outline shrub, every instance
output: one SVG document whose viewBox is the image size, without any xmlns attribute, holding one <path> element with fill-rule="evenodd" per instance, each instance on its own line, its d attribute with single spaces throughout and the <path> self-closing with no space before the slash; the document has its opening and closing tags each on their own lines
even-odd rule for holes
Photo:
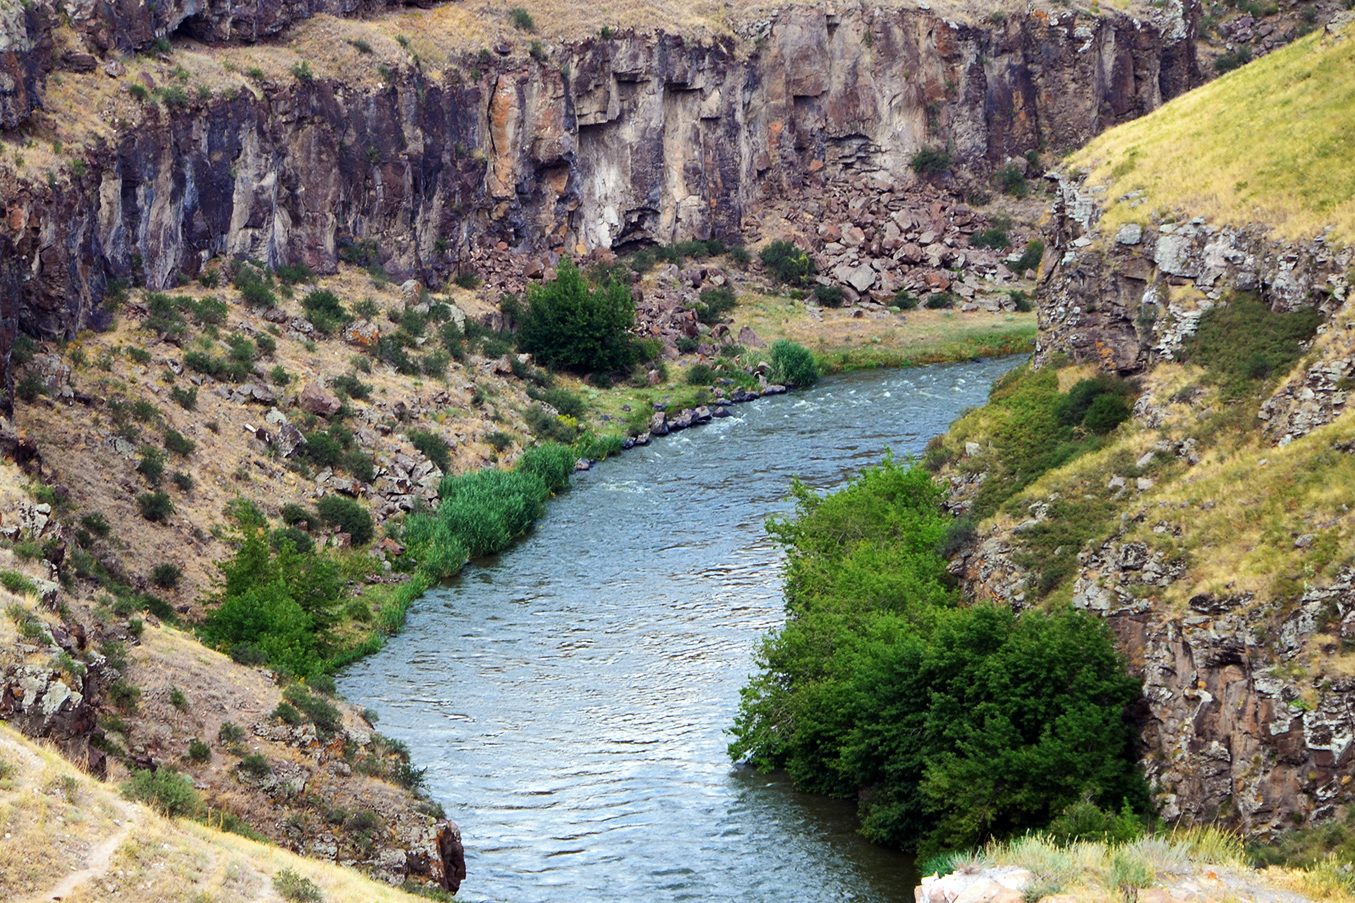
<svg viewBox="0 0 1355 903">
<path fill-rule="evenodd" d="M 892 305 L 902 310 L 912 310 L 917 308 L 919 304 L 919 300 L 917 296 L 906 289 L 901 289 L 897 292 Z"/>
<path fill-rule="evenodd" d="M 527 293 L 527 305 L 517 336 L 518 347 L 548 366 L 585 371 L 612 371 L 627 368 L 636 359 L 635 343 L 628 331 L 634 324 L 635 308 L 628 288 L 615 282 L 591 291 L 571 260 L 563 258 L 551 282 L 529 285 Z"/>
<path fill-rule="evenodd" d="M 760 253 L 759 258 L 763 266 L 769 270 L 777 281 L 791 286 L 804 286 L 817 271 L 813 260 L 804 249 L 787 240 L 777 240 L 765 247 Z"/>
<path fill-rule="evenodd" d="M 793 384 L 799 387 L 811 386 L 818 381 L 820 374 L 818 364 L 813 355 L 807 348 L 785 339 L 775 341 L 770 350 L 770 362 L 774 378 L 779 382 Z"/>
<path fill-rule="evenodd" d="M 411 430 L 407 435 L 412 445 L 441 470 L 445 472 L 450 468 L 449 447 L 444 438 L 439 434 L 431 431 Z"/>
<path fill-rule="evenodd" d="M 272 885 L 279 896 L 290 903 L 321 903 L 323 897 L 320 887 L 314 882 L 300 875 L 289 868 L 283 868 L 272 879 Z"/>
<path fill-rule="evenodd" d="M 989 839 L 1041 828 L 1081 799 L 1147 811 L 1147 789 L 1136 767 L 1132 732 L 1124 713 L 1140 693 L 1101 620 L 1072 611 L 1015 613 L 1001 605 L 960 606 L 938 546 L 951 526 L 939 505 L 943 491 L 922 468 L 887 461 L 825 498 L 796 483 L 796 519 L 770 521 L 770 533 L 786 547 L 786 625 L 766 641 L 759 655 L 762 672 L 744 691 L 730 754 L 764 768 L 783 767 L 801 789 L 857 798 L 866 837 L 927 856 L 948 849 L 971 849 Z"/>
<path fill-rule="evenodd" d="M 952 309 L 955 304 L 955 296 L 947 292 L 940 292 L 929 295 L 923 303 L 923 306 L 928 309 Z"/>
<path fill-rule="evenodd" d="M 343 396 L 360 400 L 370 400 L 372 386 L 351 375 L 335 376 L 330 382 L 336 392 Z"/>
<path fill-rule="evenodd" d="M 695 308 L 699 321 L 707 325 L 715 325 L 730 310 L 735 306 L 736 300 L 734 293 L 729 287 L 721 286 L 703 291 Z"/>
<path fill-rule="evenodd" d="M 291 503 L 287 503 L 282 506 L 280 517 L 285 525 L 294 526 L 302 523 L 311 524 L 317 523 L 317 517 L 313 511 L 302 505 Z"/>
<path fill-rule="evenodd" d="M 535 28 L 533 19 L 528 11 L 524 7 L 515 6 L 508 9 L 508 14 L 511 24 L 518 30 L 529 32 L 533 32 Z"/>
<path fill-rule="evenodd" d="M 289 702 L 283 701 L 278 704 L 269 716 L 289 725 L 295 725 L 303 723 L 305 719 L 301 712 Z"/>
<path fill-rule="evenodd" d="M 1026 177 L 1020 168 L 1013 164 L 1008 164 L 997 171 L 995 175 L 999 184 L 1006 193 L 1015 197 L 1022 198 L 1027 196 L 1028 190 Z"/>
<path fill-rule="evenodd" d="M 38 592 L 36 586 L 31 579 L 19 573 L 12 571 L 2 571 L 0 575 L 0 584 L 9 592 L 20 595 L 34 595 Z"/>
<path fill-rule="evenodd" d="M 226 721 L 219 727 L 217 738 L 220 743 L 230 745 L 241 743 L 245 737 L 245 733 L 243 728 L 231 721 Z"/>
<path fill-rule="evenodd" d="M 155 586 L 168 589 L 176 586 L 182 574 L 182 570 L 178 565 L 171 563 L 162 563 L 155 566 L 152 570 L 150 579 Z"/>
<path fill-rule="evenodd" d="M 164 441 L 166 449 L 172 453 L 184 456 L 192 454 L 196 447 L 196 443 L 176 431 L 171 429 L 164 434 Z"/>
<path fill-rule="evenodd" d="M 170 388 L 170 396 L 182 409 L 191 411 L 195 410 L 197 398 L 197 387 L 193 386 L 186 389 L 181 389 L 178 385 Z"/>
<path fill-rule="evenodd" d="M 844 292 L 841 286 L 835 286 L 815 285 L 813 291 L 816 302 L 823 306 L 839 308 L 844 302 Z"/>
<path fill-rule="evenodd" d="M 1083 425 L 1097 435 L 1105 435 L 1123 422 L 1129 419 L 1132 413 L 1124 398 L 1116 394 L 1107 393 L 1097 396 L 1088 409 L 1083 420 Z"/>
<path fill-rule="evenodd" d="M 1012 302 L 1016 312 L 1029 312 L 1033 309 L 1033 305 L 1028 295 L 1024 291 L 1014 290 L 1007 293 Z"/>
<path fill-rule="evenodd" d="M 307 294 L 302 303 L 308 321 L 323 335 L 332 335 L 353 319 L 336 294 L 327 289 L 317 289 Z"/>
<path fill-rule="evenodd" d="M 149 485 L 153 487 L 158 486 L 162 480 L 164 467 L 164 453 L 150 446 L 143 446 L 140 452 L 139 462 L 136 470 L 143 475 Z"/>
<path fill-rule="evenodd" d="M 1252 55 L 1250 50 L 1245 47 L 1239 47 L 1232 51 L 1226 52 L 1215 59 L 1214 66 L 1217 72 L 1221 74 L 1234 70 L 1250 62 Z"/>
<path fill-rule="evenodd" d="M 292 66 L 290 70 L 293 76 L 300 81 L 307 83 L 313 81 L 314 75 L 307 61 L 302 60 Z"/>
<path fill-rule="evenodd" d="M 751 256 L 747 250 L 743 245 L 734 245 L 729 248 L 727 252 L 727 256 L 733 263 L 741 268 L 746 268 L 751 262 Z"/>
<path fill-rule="evenodd" d="M 133 769 L 131 778 L 121 784 L 120 789 L 123 796 L 128 799 L 145 803 L 167 817 L 194 817 L 202 811 L 202 802 L 190 779 L 169 768 L 163 766 L 154 771 Z"/>
<path fill-rule="evenodd" d="M 515 441 L 514 437 L 510 434 L 500 431 L 495 431 L 484 435 L 484 441 L 497 452 L 502 452 L 513 445 Z"/>
<path fill-rule="evenodd" d="M 271 548 L 276 551 L 281 550 L 281 543 L 288 542 L 295 551 L 304 554 L 312 552 L 314 548 L 314 540 L 308 533 L 296 526 L 288 526 L 270 532 L 269 540 Z"/>
<path fill-rule="evenodd" d="M 586 417 L 587 411 L 586 401 L 581 396 L 562 387 L 544 389 L 534 388 L 528 388 L 528 395 L 535 400 L 548 404 L 561 414 L 576 418 Z"/>
<path fill-rule="evenodd" d="M 184 492 L 189 492 L 193 489 L 194 483 L 191 475 L 182 471 L 176 471 L 172 477 L 173 484 L 179 489 Z"/>
<path fill-rule="evenodd" d="M 914 172 L 921 175 L 941 174 L 951 169 L 953 165 L 952 157 L 946 149 L 924 146 L 910 159 L 910 165 Z"/>
<path fill-rule="evenodd" d="M 374 532 L 374 524 L 371 514 L 357 501 L 336 495 L 321 497 L 317 504 L 317 512 L 321 520 L 328 525 L 339 527 L 342 531 L 349 534 L 354 545 L 364 545 L 372 539 Z"/>
<path fill-rule="evenodd" d="M 1038 270 L 1044 254 L 1044 243 L 1037 239 L 1033 239 L 1028 242 L 1022 255 L 1011 265 L 1014 272 L 1020 274 L 1030 270 Z"/>
<path fill-rule="evenodd" d="M 154 522 L 162 522 L 174 513 L 175 508 L 169 495 L 160 491 L 142 493 L 137 496 L 137 504 L 139 512 L 144 519 Z"/>
<path fill-rule="evenodd" d="M 199 764 L 209 762 L 212 756 L 212 751 L 209 745 L 198 738 L 194 738 L 190 740 L 187 748 L 186 757 L 189 761 Z"/>
<path fill-rule="evenodd" d="M 970 246 L 977 248 L 986 248 L 1000 250 L 1010 247 L 1011 241 L 1007 230 L 999 225 L 974 233 L 970 239 Z"/>
<path fill-rule="evenodd" d="M 1212 308 L 1201 317 L 1196 334 L 1183 344 L 1183 360 L 1204 366 L 1212 381 L 1223 387 L 1227 394 L 1234 395 L 1247 390 L 1251 385 L 1275 372 L 1287 372 L 1300 358 L 1304 343 L 1311 338 L 1322 321 L 1322 314 L 1311 307 L 1287 313 L 1274 313 L 1253 295 L 1237 295 L 1226 304 Z"/>
<path fill-rule="evenodd" d="M 271 773 L 272 769 L 266 758 L 260 753 L 252 753 L 243 757 L 237 765 L 238 771 L 256 778 L 262 778 Z"/>
<path fill-rule="evenodd" d="M 312 695 L 297 685 L 292 685 L 284 691 L 284 698 L 306 716 L 315 726 L 320 738 L 328 738 L 342 729 L 343 721 L 341 712 L 332 704 L 321 697 Z"/>
<path fill-rule="evenodd" d="M 688 368 L 685 378 L 687 384 L 693 386 L 708 386 L 713 382 L 716 374 L 712 367 L 703 363 L 697 363 Z"/>
</svg>

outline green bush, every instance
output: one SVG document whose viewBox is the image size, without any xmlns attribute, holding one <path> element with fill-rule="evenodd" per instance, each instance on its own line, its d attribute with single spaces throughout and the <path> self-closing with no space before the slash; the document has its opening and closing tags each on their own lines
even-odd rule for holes
<svg viewBox="0 0 1355 903">
<path fill-rule="evenodd" d="M 514 27 L 519 30 L 529 32 L 533 32 L 535 28 L 533 19 L 529 12 L 524 8 L 519 6 L 513 6 L 508 11 L 509 20 Z"/>
<path fill-rule="evenodd" d="M 317 512 L 321 520 L 328 525 L 335 526 L 351 536 L 352 543 L 356 546 L 364 545 L 370 541 L 374 534 L 374 523 L 371 515 L 358 501 L 337 495 L 329 495 L 321 498 L 317 503 Z"/>
<path fill-rule="evenodd" d="M 1124 398 L 1120 395 L 1106 393 L 1095 398 L 1083 418 L 1083 425 L 1097 435 L 1105 435 L 1132 416 L 1132 412 Z"/>
<path fill-rule="evenodd" d="M 1252 390 L 1256 383 L 1274 373 L 1287 373 L 1301 357 L 1304 345 L 1312 338 L 1322 321 L 1322 313 L 1312 307 L 1286 313 L 1275 313 L 1253 295 L 1243 294 L 1230 298 L 1228 303 L 1210 309 L 1201 316 L 1196 334 L 1182 344 L 1182 359 L 1205 368 L 1210 379 L 1224 389 L 1226 395 L 1234 396 Z"/>
<path fill-rule="evenodd" d="M 914 172 L 920 175 L 938 175 L 949 171 L 953 165 L 952 157 L 946 149 L 924 146 L 910 159 L 910 165 Z"/>
<path fill-rule="evenodd" d="M 318 735 L 323 739 L 330 737 L 342 729 L 343 721 L 341 712 L 332 704 L 321 697 L 310 694 L 299 686 L 293 685 L 285 690 L 283 694 L 286 701 L 294 706 L 316 727 Z"/>
<path fill-rule="evenodd" d="M 1044 243 L 1036 238 L 1028 241 L 1022 254 L 1012 265 L 1012 271 L 1020 275 L 1028 270 L 1038 270 L 1044 255 Z"/>
<path fill-rule="evenodd" d="M 144 519 L 154 522 L 163 522 L 174 513 L 175 509 L 171 498 L 163 491 L 140 493 L 136 499 L 139 512 Z"/>
<path fill-rule="evenodd" d="M 273 888 L 282 898 L 290 903 L 321 903 L 323 897 L 320 887 L 313 881 L 300 875 L 289 868 L 283 868 L 272 879 Z"/>
<path fill-rule="evenodd" d="M 1020 168 L 1013 164 L 1008 164 L 997 171 L 995 177 L 1004 192 L 1015 197 L 1022 198 L 1026 197 L 1029 191 L 1025 174 Z"/>
<path fill-rule="evenodd" d="M 732 290 L 727 287 L 721 286 L 703 291 L 695 308 L 700 322 L 712 326 L 718 323 L 723 316 L 735 306 L 736 299 Z"/>
<path fill-rule="evenodd" d="M 772 274 L 777 281 L 791 286 L 805 286 L 817 271 L 815 263 L 806 251 L 788 240 L 777 240 L 765 247 L 759 254 L 760 261 Z"/>
<path fill-rule="evenodd" d="M 744 690 L 730 753 L 761 768 L 784 768 L 801 789 L 857 798 L 865 835 L 878 842 L 931 854 L 1044 827 L 1080 800 L 1146 812 L 1148 793 L 1134 761 L 1133 734 L 1123 710 L 1140 695 L 1102 622 L 1077 612 L 1026 612 L 1019 619 L 1005 605 L 960 606 L 939 547 L 952 525 L 939 507 L 942 491 L 922 468 L 886 461 L 825 498 L 796 483 L 796 518 L 770 520 L 768 530 L 788 550 L 785 576 L 786 624 L 764 642 L 758 656 L 760 672 Z"/>
<path fill-rule="evenodd" d="M 12 571 L 2 571 L 0 575 L 0 584 L 9 592 L 20 595 L 36 595 L 37 589 L 33 581 L 29 578 L 19 573 Z"/>
<path fill-rule="evenodd" d="M 303 523 L 311 525 L 318 523 L 318 518 L 314 511 L 302 505 L 291 503 L 286 503 L 281 508 L 280 517 L 285 525 L 294 526 Z"/>
<path fill-rule="evenodd" d="M 346 581 L 337 563 L 329 555 L 301 553 L 289 543 L 270 544 L 267 520 L 249 503 L 236 503 L 231 510 L 238 524 L 231 538 L 239 547 L 234 557 L 219 565 L 223 577 L 200 632 L 205 642 L 230 651 L 231 657 L 243 663 L 263 664 L 291 674 L 306 675 L 322 670 L 324 659 L 335 647 L 332 635 Z"/>
<path fill-rule="evenodd" d="M 175 587 L 182 575 L 182 570 L 178 565 L 166 562 L 156 565 L 152 570 L 150 577 L 151 581 L 155 586 L 167 589 Z"/>
<path fill-rule="evenodd" d="M 1000 250 L 1010 247 L 1011 239 L 1006 229 L 999 226 L 995 226 L 976 232 L 970 237 L 970 246 L 977 248 L 986 248 Z"/>
<path fill-rule="evenodd" d="M 530 353 L 547 366 L 583 371 L 612 371 L 627 368 L 636 358 L 635 343 L 628 330 L 633 326 L 635 311 L 629 288 L 615 281 L 599 289 L 590 289 L 572 261 L 567 258 L 561 260 L 554 280 L 528 286 L 527 303 L 517 335 L 519 350 Z"/>
<path fill-rule="evenodd" d="M 1232 51 L 1225 52 L 1215 59 L 1214 66 L 1217 72 L 1221 74 L 1237 69 L 1251 61 L 1252 55 L 1250 50 L 1245 47 L 1239 47 Z"/>
<path fill-rule="evenodd" d="M 165 456 L 161 451 L 150 446 L 141 447 L 137 471 L 143 475 L 150 486 L 154 487 L 160 485 L 163 475 Z"/>
<path fill-rule="evenodd" d="M 708 386 L 714 381 L 716 373 L 711 366 L 703 363 L 697 363 L 690 366 L 687 370 L 685 377 L 685 381 L 688 385 L 695 386 Z"/>
<path fill-rule="evenodd" d="M 906 289 L 900 289 L 896 294 L 893 303 L 894 306 L 902 310 L 915 310 L 919 305 L 919 298 L 913 293 Z"/>
<path fill-rule="evenodd" d="M 328 289 L 318 289 L 307 293 L 302 302 L 307 320 L 323 335 L 332 335 L 353 319 L 348 312 L 337 295 Z"/>
<path fill-rule="evenodd" d="M 450 450 L 446 441 L 439 433 L 421 430 L 411 430 L 406 434 L 412 445 L 444 473 L 450 469 Z"/>
<path fill-rule="evenodd" d="M 925 299 L 923 306 L 927 309 L 952 309 L 955 305 L 956 299 L 954 295 L 948 292 L 939 292 L 932 294 Z"/>
<path fill-rule="evenodd" d="M 197 398 L 197 387 L 193 386 L 186 389 L 175 386 L 170 388 L 170 397 L 185 410 L 195 410 Z"/>
<path fill-rule="evenodd" d="M 769 355 L 773 378 L 782 383 L 792 384 L 798 387 L 806 387 L 814 385 L 820 377 L 819 366 L 812 353 L 807 348 L 786 339 L 780 339 L 772 344 Z"/>
<path fill-rule="evenodd" d="M 166 430 L 164 437 L 165 448 L 172 453 L 182 456 L 191 455 L 196 448 L 196 443 L 175 430 Z"/>
<path fill-rule="evenodd" d="M 241 772 L 256 778 L 263 778 L 272 772 L 272 767 L 261 753 L 252 753 L 243 757 L 237 765 L 237 769 Z"/>
<path fill-rule="evenodd" d="M 186 754 L 186 758 L 190 761 L 198 764 L 202 764 L 211 761 L 212 753 L 210 746 L 198 738 L 192 738 L 189 743 Z"/>
<path fill-rule="evenodd" d="M 835 286 L 815 285 L 813 291 L 814 300 L 821 305 L 834 308 L 841 307 L 844 301 L 844 292 L 842 286 Z"/>
<path fill-rule="evenodd" d="M 154 771 L 133 769 L 131 778 L 120 785 L 121 794 L 128 799 L 148 804 L 166 817 L 195 817 L 202 811 L 202 801 L 194 787 L 191 779 L 163 766 Z"/>
<path fill-rule="evenodd" d="M 226 721 L 219 727 L 217 738 L 220 743 L 227 745 L 240 744 L 245 738 L 245 733 L 243 728 L 231 721 Z"/>
</svg>

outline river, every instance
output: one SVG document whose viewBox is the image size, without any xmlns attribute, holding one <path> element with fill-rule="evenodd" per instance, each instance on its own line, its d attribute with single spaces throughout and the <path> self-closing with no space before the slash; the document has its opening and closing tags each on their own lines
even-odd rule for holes
<svg viewBox="0 0 1355 903">
<path fill-rule="evenodd" d="M 730 764 L 724 748 L 759 637 L 782 621 L 779 550 L 764 534 L 765 516 L 790 509 L 785 494 L 794 475 L 817 489 L 833 488 L 891 448 L 899 455 L 918 453 L 965 408 L 984 403 L 991 382 L 1019 361 L 1008 358 L 917 369 L 860 373 L 824 379 L 816 388 L 735 407 L 733 417 L 654 441 L 577 476 L 527 537 L 500 556 L 470 564 L 452 584 L 429 592 L 411 608 L 405 632 L 340 676 L 339 688 L 353 703 L 378 710 L 380 731 L 408 743 L 414 763 L 427 768 L 427 788 L 464 831 L 468 876 L 457 899 L 511 903 L 575 901 L 911 902 L 916 876 L 911 858 L 870 844 L 856 835 L 853 804 L 795 792 L 784 779 Z"/>
</svg>

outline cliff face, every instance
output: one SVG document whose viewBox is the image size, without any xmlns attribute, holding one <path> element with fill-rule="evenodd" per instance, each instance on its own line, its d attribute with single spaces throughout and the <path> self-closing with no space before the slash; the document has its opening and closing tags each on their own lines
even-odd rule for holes
<svg viewBox="0 0 1355 903">
<path fill-rule="evenodd" d="M 414 59 L 377 84 L 326 77 L 284 79 L 140 108 L 133 119 L 106 113 L 114 130 L 83 152 L 81 166 L 44 181 L 13 179 L 0 192 L 0 359 L 15 329 L 43 336 L 67 335 L 100 321 L 100 303 L 110 278 L 164 287 L 218 253 L 331 270 L 346 244 L 355 243 L 399 279 L 413 274 L 435 284 L 479 245 L 571 253 L 713 235 L 734 237 L 761 200 L 794 197 L 812 166 L 836 175 L 881 168 L 909 181 L 908 161 L 922 144 L 950 145 L 957 158 L 982 171 L 1030 148 L 1069 148 L 1110 125 L 1150 110 L 1196 81 L 1190 13 L 1177 9 L 1159 25 L 1114 14 L 1098 18 L 1036 12 L 984 27 L 957 25 L 922 9 L 834 13 L 791 7 L 768 21 L 747 24 L 738 37 L 699 44 L 677 36 L 629 34 L 556 47 L 549 62 L 510 52 L 455 59 L 436 72 Z M 94 56 L 147 45 L 153 35 L 174 30 L 210 41 L 249 41 L 314 12 L 365 12 L 362 4 L 262 4 L 243 18 L 220 4 L 121 8 L 89 3 L 72 13 L 60 60 L 54 58 L 46 7 L 7 14 L 0 51 L 4 123 L 11 128 L 36 114 L 44 72 L 65 64 L 65 79 L 103 80 Z"/>
<path fill-rule="evenodd" d="M 1113 472 L 1095 469 L 1031 496 L 1031 519 L 1018 524 L 1000 520 L 957 568 L 976 596 L 1024 601 L 1032 576 L 1019 565 L 1023 531 L 1039 524 L 1060 495 L 1104 491 L 1109 477 L 1118 519 L 1109 536 L 1091 541 L 1078 553 L 1071 603 L 1106 619 L 1144 685 L 1144 704 L 1136 714 L 1143 741 L 1142 763 L 1164 818 L 1189 823 L 1218 820 L 1260 835 L 1331 820 L 1352 803 L 1350 772 L 1355 760 L 1355 685 L 1345 665 L 1355 640 L 1355 593 L 1349 566 L 1322 571 L 1323 558 L 1305 554 L 1318 536 L 1344 550 L 1340 521 L 1287 488 L 1296 474 L 1324 474 L 1334 452 L 1348 452 L 1344 413 L 1355 368 L 1355 340 L 1350 339 L 1352 250 L 1322 240 L 1278 241 L 1256 226 L 1242 228 L 1144 211 L 1143 222 L 1105 229 L 1099 224 L 1104 196 L 1075 179 L 1059 179 L 1040 290 L 1037 367 L 1060 363 L 1060 356 L 1143 381 L 1133 417 L 1141 438 L 1130 440 Z M 1255 293 L 1274 311 L 1316 306 L 1327 319 L 1301 360 L 1264 400 L 1224 399 L 1221 407 L 1244 407 L 1237 427 L 1248 436 L 1240 447 L 1213 454 L 1208 423 L 1221 406 L 1194 371 L 1168 371 L 1205 311 L 1240 292 Z M 1239 559 L 1253 568 L 1262 556 L 1296 555 L 1299 574 L 1287 558 L 1265 582 L 1230 589 L 1245 576 L 1220 571 L 1211 559 L 1232 554 L 1253 519 L 1281 498 L 1270 530 Z M 1240 519 L 1211 532 L 1191 527 L 1231 500 L 1239 497 Z M 955 501 L 965 498 L 976 483 L 961 483 Z"/>
</svg>

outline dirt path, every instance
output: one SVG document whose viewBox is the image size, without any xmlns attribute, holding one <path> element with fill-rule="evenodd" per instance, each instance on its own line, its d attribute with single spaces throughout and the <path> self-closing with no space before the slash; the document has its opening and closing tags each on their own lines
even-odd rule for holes
<svg viewBox="0 0 1355 903">
<path fill-rule="evenodd" d="M 122 808 L 122 824 L 121 829 L 90 850 L 86 867 L 69 874 L 48 891 L 30 898 L 33 902 L 44 901 L 62 900 L 82 884 L 101 877 L 107 873 L 112 856 L 127 838 L 134 826 L 135 811 L 125 804 Z"/>
</svg>

